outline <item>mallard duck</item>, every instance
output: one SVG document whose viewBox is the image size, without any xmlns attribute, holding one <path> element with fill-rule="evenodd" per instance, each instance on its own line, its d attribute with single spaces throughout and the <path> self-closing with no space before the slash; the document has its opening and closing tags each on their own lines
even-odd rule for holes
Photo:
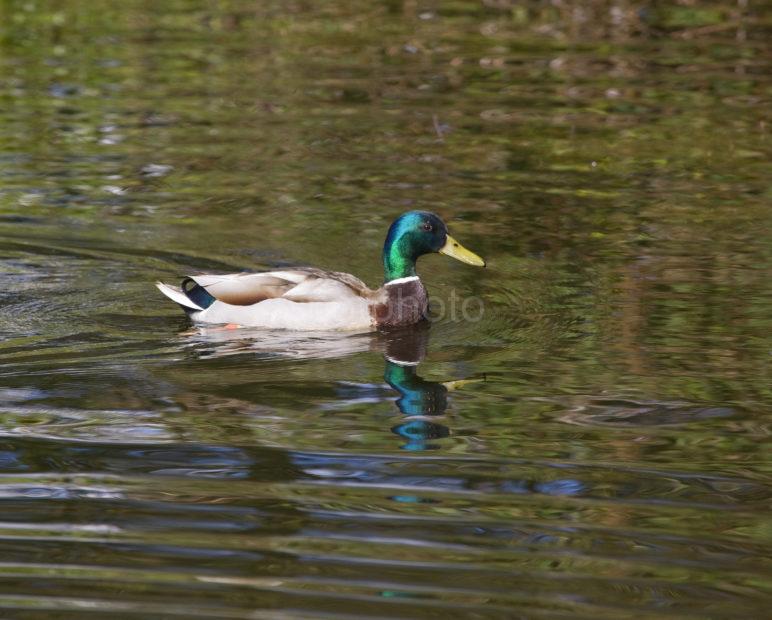
<svg viewBox="0 0 772 620">
<path fill-rule="evenodd" d="M 185 277 L 179 289 L 157 281 L 159 290 L 181 307 L 194 322 L 296 330 L 340 330 L 363 331 L 414 324 L 426 317 L 428 295 L 416 272 L 416 261 L 421 255 L 438 252 L 472 265 L 485 266 L 483 259 L 465 248 L 448 234 L 446 225 L 436 214 L 423 211 L 410 211 L 398 217 L 389 228 L 383 248 L 384 285 L 374 291 L 353 275 L 311 268 L 294 268 L 263 272 L 219 275 L 205 274 Z"/>
</svg>

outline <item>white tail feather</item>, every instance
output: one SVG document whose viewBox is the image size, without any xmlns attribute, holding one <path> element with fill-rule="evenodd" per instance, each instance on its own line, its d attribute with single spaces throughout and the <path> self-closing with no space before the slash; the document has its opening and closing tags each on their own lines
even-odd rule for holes
<svg viewBox="0 0 772 620">
<path fill-rule="evenodd" d="M 157 288 L 165 295 L 172 300 L 185 308 L 198 311 L 202 311 L 204 309 L 198 305 L 177 289 L 167 285 L 159 281 L 156 284 Z"/>
</svg>

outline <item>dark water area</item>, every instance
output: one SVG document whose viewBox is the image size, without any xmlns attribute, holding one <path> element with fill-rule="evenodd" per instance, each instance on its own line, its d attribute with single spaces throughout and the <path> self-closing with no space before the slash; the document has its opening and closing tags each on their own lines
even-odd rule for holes
<svg viewBox="0 0 772 620">
<path fill-rule="evenodd" d="M 772 144 L 772 19 L 767 2 L 354 2 L 143 1 L 80 3 L 2 0 L 0 15 L 0 617 L 6 619 L 145 618 L 762 618 L 771 602 L 770 442 L 772 394 Z M 308 264 L 353 273 L 374 286 L 382 280 L 380 252 L 389 222 L 410 208 L 438 211 L 458 239 L 488 260 L 484 271 L 436 255 L 421 259 L 419 271 L 439 309 L 432 327 L 382 334 L 307 334 L 194 328 L 152 285 L 198 271 L 229 272 Z M 470 319 L 459 310 L 465 301 L 483 310 Z"/>
</svg>

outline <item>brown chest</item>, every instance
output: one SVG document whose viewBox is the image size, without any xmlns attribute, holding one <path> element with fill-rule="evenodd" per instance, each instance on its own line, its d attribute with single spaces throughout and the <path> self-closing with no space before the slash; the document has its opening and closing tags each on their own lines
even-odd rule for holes
<svg viewBox="0 0 772 620">
<path fill-rule="evenodd" d="M 394 327 L 415 324 L 426 318 L 428 309 L 428 298 L 426 290 L 418 278 L 392 284 L 387 284 L 384 288 L 386 295 L 385 301 L 371 306 L 370 311 L 378 327 Z"/>
</svg>

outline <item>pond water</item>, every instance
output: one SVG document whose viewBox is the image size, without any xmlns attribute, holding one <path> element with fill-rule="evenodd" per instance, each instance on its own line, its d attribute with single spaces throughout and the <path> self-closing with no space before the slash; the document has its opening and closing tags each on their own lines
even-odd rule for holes
<svg viewBox="0 0 772 620">
<path fill-rule="evenodd" d="M 454 1 L 312 2 L 185 1 L 72 3 L 5 0 L 0 8 L 0 614 L 7 619 L 66 618 L 726 618 L 766 616 L 770 601 L 770 430 L 772 329 L 770 115 L 772 103 L 772 24 L 762 2 L 684 3 Z M 198 271 L 239 271 L 305 264 L 351 272 L 375 286 L 383 279 L 379 251 L 393 217 L 419 207 L 441 213 L 455 237 L 489 261 L 485 271 L 437 256 L 423 257 L 418 268 L 439 310 L 432 326 L 390 334 L 310 335 L 195 329 L 152 285 Z"/>
</svg>

